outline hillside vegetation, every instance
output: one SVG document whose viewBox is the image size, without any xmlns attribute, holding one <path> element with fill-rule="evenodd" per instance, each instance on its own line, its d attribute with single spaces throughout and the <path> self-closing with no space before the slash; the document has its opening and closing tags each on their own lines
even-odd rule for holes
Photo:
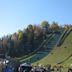
<svg viewBox="0 0 72 72">
<path fill-rule="evenodd" d="M 67 67 L 72 63 L 72 55 L 71 57 L 72 53 L 72 31 L 71 31 L 67 38 L 64 40 L 63 44 L 59 47 L 57 47 L 53 48 L 53 49 L 47 56 L 40 60 L 32 64 L 36 65 L 34 64 L 39 63 L 46 65 L 46 64 L 50 64 L 54 65 L 58 63 L 62 62 L 63 65 Z"/>
<path fill-rule="evenodd" d="M 72 58 L 68 58 L 71 56 L 72 52 L 72 41 L 71 43 L 72 37 L 72 33 L 71 28 L 72 26 L 70 25 L 66 25 L 63 27 L 59 26 L 57 22 L 53 22 L 52 24 L 49 24 L 48 21 L 44 21 L 39 25 L 35 25 L 29 24 L 27 28 L 23 30 L 18 30 L 20 31 L 13 33 L 15 34 L 5 36 L 0 39 L 0 58 L 3 53 L 5 57 L 4 58 L 8 56 L 15 58 L 21 62 L 29 61 L 30 62 L 34 64 L 39 63 L 44 64 L 44 65 L 49 63 L 53 65 L 58 63 L 62 63 L 66 62 L 66 63 L 68 62 L 64 60 L 66 60 L 70 61 L 71 59 Z M 58 46 L 60 47 L 57 47 Z"/>
<path fill-rule="evenodd" d="M 4 58 L 8 56 L 15 58 L 16 57 L 20 57 L 28 55 L 38 49 L 39 47 L 46 38 L 47 40 L 47 35 L 54 34 L 52 33 L 59 32 L 59 30 L 64 29 L 64 28 L 59 26 L 57 22 L 53 22 L 52 24 L 49 24 L 48 21 L 44 21 L 39 24 L 41 25 L 35 25 L 29 24 L 28 27 L 22 30 L 18 30 L 18 32 L 16 32 L 10 35 L 4 36 L 1 38 L 0 39 L 0 56 L 1 58 L 3 54 L 4 56 Z"/>
</svg>

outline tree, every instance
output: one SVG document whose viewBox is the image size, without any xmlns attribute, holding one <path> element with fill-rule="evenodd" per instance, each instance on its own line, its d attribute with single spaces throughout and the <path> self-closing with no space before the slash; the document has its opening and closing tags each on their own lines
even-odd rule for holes
<svg viewBox="0 0 72 72">
<path fill-rule="evenodd" d="M 12 40 L 14 44 L 14 48 L 18 48 L 19 43 L 18 39 L 18 35 L 19 34 L 15 33 L 11 36 L 11 40 Z"/>
<path fill-rule="evenodd" d="M 48 21 L 44 21 L 41 23 L 41 27 L 46 29 L 47 31 L 49 27 L 49 25 Z"/>
<path fill-rule="evenodd" d="M 34 31 L 34 42 L 37 43 L 38 41 L 38 43 L 42 41 L 43 39 L 43 31 L 41 27 L 37 26 L 36 27 Z"/>
<path fill-rule="evenodd" d="M 29 24 L 26 30 L 27 36 L 27 43 L 33 43 L 30 41 L 33 41 L 33 26 L 30 24 Z"/>
<path fill-rule="evenodd" d="M 50 28 L 52 31 L 56 31 L 60 28 L 59 27 L 57 22 L 53 22 Z"/>
<path fill-rule="evenodd" d="M 28 26 L 29 27 L 27 27 L 30 32 L 34 31 L 33 30 L 33 27 L 30 23 Z"/>
<path fill-rule="evenodd" d="M 18 38 L 19 42 L 22 42 L 23 40 L 23 33 L 20 29 L 18 32 Z"/>
<path fill-rule="evenodd" d="M 3 49 L 5 50 L 5 54 L 8 50 L 7 48 L 9 48 L 7 46 L 8 40 L 5 38 L 4 37 L 2 41 Z"/>
<path fill-rule="evenodd" d="M 65 24 L 64 27 L 64 29 L 68 30 L 69 29 L 69 25 Z"/>
</svg>

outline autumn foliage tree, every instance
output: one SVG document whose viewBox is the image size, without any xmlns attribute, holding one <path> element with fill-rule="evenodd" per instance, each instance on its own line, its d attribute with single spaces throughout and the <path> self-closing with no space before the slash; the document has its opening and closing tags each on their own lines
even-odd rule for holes
<svg viewBox="0 0 72 72">
<path fill-rule="evenodd" d="M 57 22 L 53 22 L 51 26 L 50 27 L 50 28 L 52 31 L 56 31 L 60 28 L 59 27 Z"/>
<path fill-rule="evenodd" d="M 41 25 L 35 25 L 29 24 L 28 27 L 23 30 L 19 30 L 19 31 L 12 34 L 13 35 L 3 37 L 0 41 L 0 47 L 6 51 L 8 55 L 9 55 L 13 57 L 19 56 L 26 55 L 32 52 L 37 49 L 42 42 L 46 39 L 46 35 L 49 35 L 49 33 L 52 33 L 58 30 L 59 28 L 59 26 L 57 22 L 54 22 L 50 25 L 48 21 L 44 21 L 39 24 Z"/>
</svg>

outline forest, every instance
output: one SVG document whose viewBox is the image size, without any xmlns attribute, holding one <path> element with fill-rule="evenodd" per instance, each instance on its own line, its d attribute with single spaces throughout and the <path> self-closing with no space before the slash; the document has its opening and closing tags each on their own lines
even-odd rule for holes
<svg viewBox="0 0 72 72">
<path fill-rule="evenodd" d="M 54 33 L 60 33 L 60 30 L 63 29 L 68 29 L 70 25 L 65 24 L 64 27 L 60 26 L 59 25 L 57 22 L 52 22 L 52 24 L 48 24 L 50 23 L 47 21 L 42 21 L 39 25 L 31 24 L 28 25 L 27 28 L 23 29 L 24 30 L 19 30 L 11 35 L 3 36 L 5 37 L 0 38 L 0 54 L 4 54 L 2 55 L 7 56 L 5 55 L 13 57 L 18 57 L 22 56 L 27 55 L 30 53 L 31 53 L 38 48 L 41 43 L 48 37 L 46 36 Z"/>
</svg>

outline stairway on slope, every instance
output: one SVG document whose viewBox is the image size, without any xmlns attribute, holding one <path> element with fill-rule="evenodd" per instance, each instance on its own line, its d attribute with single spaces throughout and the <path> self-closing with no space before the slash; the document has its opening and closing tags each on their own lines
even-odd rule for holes
<svg viewBox="0 0 72 72">
<path fill-rule="evenodd" d="M 51 48 L 55 48 L 53 47 L 55 46 L 57 42 L 60 37 L 60 35 L 56 34 L 55 35 L 52 40 L 48 42 L 46 49 L 43 51 L 48 52 L 49 52 L 53 49 Z"/>
<path fill-rule="evenodd" d="M 44 41 L 40 44 L 38 48 L 28 55 L 17 59 L 21 62 L 25 60 L 30 57 L 31 57 L 43 48 L 43 47 L 47 42 L 48 41 L 52 38 L 53 35 L 51 34 L 47 34 L 46 36 L 46 40 L 45 38 Z"/>
<path fill-rule="evenodd" d="M 62 34 L 53 34 L 51 40 L 47 41 L 43 46 L 45 46 L 41 49 L 43 50 L 40 50 L 32 57 L 24 61 L 24 62 L 28 62 L 32 63 L 37 61 L 41 59 L 50 53 L 51 50 L 53 49 L 61 35 Z"/>
<path fill-rule="evenodd" d="M 41 52 L 49 52 L 53 49 L 61 35 L 62 34 L 54 34 L 54 37 L 49 41 L 47 43 L 45 49 Z"/>
</svg>

